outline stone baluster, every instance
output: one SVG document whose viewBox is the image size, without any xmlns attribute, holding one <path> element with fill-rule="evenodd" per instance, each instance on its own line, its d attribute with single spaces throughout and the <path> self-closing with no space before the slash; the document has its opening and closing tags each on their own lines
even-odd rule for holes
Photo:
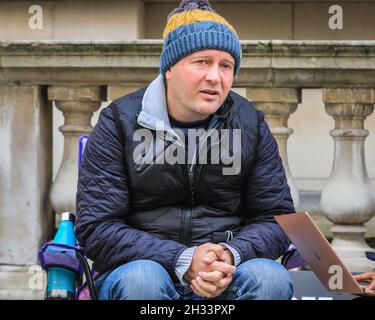
<svg viewBox="0 0 375 320">
<path fill-rule="evenodd" d="M 52 207 L 57 214 L 66 211 L 75 212 L 75 206 L 76 190 L 78 175 L 78 168 L 77 164 L 78 158 L 78 141 L 80 136 L 89 134 L 92 130 L 91 122 L 91 118 L 94 112 L 99 109 L 102 101 L 106 99 L 101 87 L 74 87 L 52 86 L 48 88 L 48 99 L 55 102 L 57 108 L 62 111 L 65 120 L 64 125 L 59 128 L 64 136 L 64 148 L 62 161 L 55 179 L 52 186 L 50 196 Z"/>
<path fill-rule="evenodd" d="M 288 127 L 288 119 L 291 114 L 296 111 L 298 105 L 301 101 L 301 90 L 294 88 L 247 88 L 247 97 L 254 103 L 255 107 L 265 113 L 265 117 L 270 129 L 278 144 L 280 154 L 285 170 L 288 183 L 296 210 L 299 206 L 299 194 L 291 174 L 288 162 L 287 149 L 287 140 L 294 130 Z"/>
<path fill-rule="evenodd" d="M 365 160 L 364 147 L 364 142 L 369 133 L 364 127 L 364 121 L 372 112 L 374 108 L 374 89 L 334 88 L 324 89 L 323 96 L 326 112 L 334 118 L 335 127 L 330 133 L 334 140 L 334 159 L 330 177 L 322 193 L 321 202 L 322 211 L 328 219 L 335 224 L 332 228 L 333 238 L 332 245 L 347 266 L 352 271 L 365 271 L 373 268 L 373 263 L 366 259 L 365 252 L 372 249 L 365 243 L 364 234 L 368 231 L 363 224 L 371 219 L 375 211 L 375 193 L 368 176 Z"/>
</svg>

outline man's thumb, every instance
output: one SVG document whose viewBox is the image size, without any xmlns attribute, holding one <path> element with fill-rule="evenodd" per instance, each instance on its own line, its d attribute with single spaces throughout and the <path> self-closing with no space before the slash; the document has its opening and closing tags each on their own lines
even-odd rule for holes
<svg viewBox="0 0 375 320">
<path fill-rule="evenodd" d="M 220 245 L 213 245 L 210 249 L 210 251 L 213 251 L 216 255 L 219 260 L 223 260 L 225 259 L 224 248 Z"/>
<path fill-rule="evenodd" d="M 210 264 L 215 261 L 216 261 L 218 257 L 217 258 L 217 254 L 214 250 L 210 251 L 212 250 L 208 251 L 206 255 L 203 260 L 206 264 Z"/>
</svg>

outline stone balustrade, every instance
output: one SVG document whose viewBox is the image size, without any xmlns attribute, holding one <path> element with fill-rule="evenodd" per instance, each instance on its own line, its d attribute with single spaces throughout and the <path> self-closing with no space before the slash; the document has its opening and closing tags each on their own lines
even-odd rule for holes
<svg viewBox="0 0 375 320">
<path fill-rule="evenodd" d="M 37 252 L 41 244 L 51 238 L 53 222 L 52 212 L 75 211 L 75 198 L 77 174 L 77 136 L 91 132 L 91 116 L 107 98 L 107 93 L 126 87 L 133 89 L 144 86 L 158 75 L 162 41 L 140 40 L 131 42 L 73 42 L 65 43 L 49 41 L 32 42 L 24 41 L 0 42 L 0 139 L 2 148 L 0 158 L 0 253 L 0 269 L 1 279 L 26 273 L 25 266 L 37 265 Z M 335 224 L 332 229 L 334 236 L 332 244 L 349 268 L 355 271 L 363 271 L 373 267 L 365 260 L 364 251 L 370 249 L 364 240 L 365 228 L 364 223 L 370 220 L 375 211 L 375 193 L 368 176 L 365 161 L 366 117 L 370 117 L 374 107 L 375 69 L 375 41 L 243 41 L 243 56 L 241 70 L 233 86 L 246 89 L 246 95 L 256 106 L 264 112 L 272 133 L 277 141 L 294 201 L 299 205 L 299 196 L 288 161 L 287 140 L 293 133 L 293 128 L 288 128 L 288 119 L 301 102 L 301 90 L 305 88 L 322 88 L 327 117 L 333 117 L 335 125 L 331 132 L 334 142 L 334 162 L 325 164 L 332 168 L 331 175 L 322 194 L 321 204 L 324 215 Z M 64 153 L 56 179 L 52 183 L 52 135 L 64 134 Z M 52 132 L 52 109 L 54 105 L 63 112 L 65 122 L 58 132 Z M 0 297 L 7 297 L 5 285 L 0 280 Z"/>
</svg>

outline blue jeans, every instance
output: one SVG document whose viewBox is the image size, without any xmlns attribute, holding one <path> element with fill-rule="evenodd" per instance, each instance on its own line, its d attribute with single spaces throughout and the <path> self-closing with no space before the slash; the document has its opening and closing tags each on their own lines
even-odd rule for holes
<svg viewBox="0 0 375 320">
<path fill-rule="evenodd" d="M 173 283 L 167 271 L 159 264 L 150 260 L 136 260 L 120 266 L 107 275 L 105 274 L 96 280 L 95 285 L 98 290 L 99 300 L 211 300 L 194 294 L 188 285 L 184 286 L 179 283 Z M 220 296 L 210 299 L 219 300 L 250 300 L 254 299 L 265 300 L 287 300 L 292 298 L 293 292 L 293 287 L 290 275 L 286 269 L 278 263 L 268 259 L 259 258 L 246 261 L 238 266 L 231 283 L 224 292 Z"/>
</svg>

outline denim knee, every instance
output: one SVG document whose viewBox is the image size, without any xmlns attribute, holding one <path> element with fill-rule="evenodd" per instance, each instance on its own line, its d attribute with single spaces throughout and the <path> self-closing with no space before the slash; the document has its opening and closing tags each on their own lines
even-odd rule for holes
<svg viewBox="0 0 375 320">
<path fill-rule="evenodd" d="M 242 299 L 278 300 L 288 300 L 292 298 L 293 294 L 293 286 L 290 274 L 284 267 L 277 262 L 269 259 L 257 258 L 245 262 L 238 266 L 237 271 L 239 275 L 239 280 L 243 283 L 239 288 L 238 296 L 243 296 Z"/>
<path fill-rule="evenodd" d="M 168 300 L 177 299 L 178 295 L 174 288 L 172 280 L 166 270 L 159 264 L 150 260 L 136 260 L 122 265 L 111 272 L 105 280 L 100 290 L 99 295 L 99 299 L 124 300 Z"/>
</svg>

